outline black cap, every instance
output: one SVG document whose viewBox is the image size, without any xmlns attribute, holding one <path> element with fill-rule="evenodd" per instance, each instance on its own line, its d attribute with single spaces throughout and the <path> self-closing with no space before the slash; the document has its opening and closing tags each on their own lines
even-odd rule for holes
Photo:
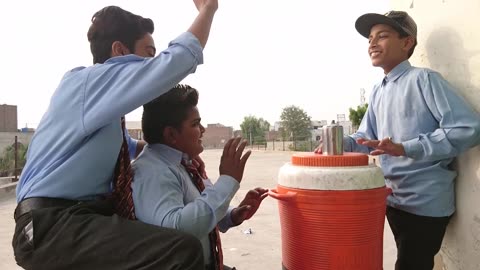
<svg viewBox="0 0 480 270">
<path fill-rule="evenodd" d="M 409 16 L 407 12 L 401 11 L 390 11 L 385 14 L 368 13 L 361 16 L 357 19 L 355 23 L 355 27 L 359 33 L 363 36 L 367 38 L 369 37 L 371 28 L 375 25 L 380 24 L 385 24 L 390 26 L 400 33 L 404 34 L 417 38 L 417 26 L 413 19 Z"/>
</svg>

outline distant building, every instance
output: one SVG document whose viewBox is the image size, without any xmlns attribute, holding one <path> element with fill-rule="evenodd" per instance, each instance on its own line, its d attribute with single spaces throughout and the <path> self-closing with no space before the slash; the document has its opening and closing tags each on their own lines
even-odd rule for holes
<svg viewBox="0 0 480 270">
<path fill-rule="evenodd" d="M 273 126 L 273 130 L 275 131 L 279 131 L 283 126 L 281 121 L 276 121 Z"/>
<path fill-rule="evenodd" d="M 342 126 L 343 126 L 343 131 L 344 135 L 349 135 L 353 133 L 353 131 L 352 122 L 350 121 L 341 121 L 337 123 Z"/>
<path fill-rule="evenodd" d="M 141 126 L 141 121 L 127 121 L 126 120 L 125 125 L 129 134 L 131 138 L 139 140 L 143 139 L 143 134 Z"/>
<path fill-rule="evenodd" d="M 327 125 L 327 120 L 311 120 L 311 128 L 314 129 L 322 128 L 323 126 Z"/>
<path fill-rule="evenodd" d="M 311 140 L 314 141 L 320 141 L 322 137 L 323 131 L 322 127 L 317 129 L 310 129 L 311 136 Z"/>
<path fill-rule="evenodd" d="M 2 104 L 4 105 L 0 105 L 0 132 L 17 132 L 18 130 L 17 117 L 17 107 L 16 105 L 12 105 Z"/>
<path fill-rule="evenodd" d="M 267 141 L 280 140 L 282 139 L 281 133 L 281 129 L 280 131 L 270 130 L 265 132 L 265 138 Z"/>
<path fill-rule="evenodd" d="M 25 133 L 31 133 L 35 132 L 35 129 L 33 128 L 23 127 L 25 128 L 21 128 L 20 131 L 20 132 Z"/>
<path fill-rule="evenodd" d="M 223 147 L 228 140 L 234 136 L 234 134 L 233 127 L 227 127 L 221 124 L 217 123 L 215 124 L 208 124 L 202 138 L 203 146 L 206 148 L 223 148 Z"/>
</svg>

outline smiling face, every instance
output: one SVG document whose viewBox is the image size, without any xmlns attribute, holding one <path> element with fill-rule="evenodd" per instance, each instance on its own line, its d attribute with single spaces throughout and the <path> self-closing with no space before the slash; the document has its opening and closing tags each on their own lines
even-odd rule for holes
<svg viewBox="0 0 480 270">
<path fill-rule="evenodd" d="M 372 27 L 370 31 L 368 52 L 373 66 L 383 68 L 386 75 L 396 66 L 408 58 L 408 53 L 413 44 L 413 40 L 410 36 L 401 38 L 399 33 L 395 29 L 388 25 L 382 24 L 377 24 Z"/>
<path fill-rule="evenodd" d="M 180 128 L 174 128 L 172 136 L 171 144 L 170 146 L 180 151 L 189 155 L 189 157 L 193 158 L 199 155 L 203 150 L 202 142 L 201 137 L 202 139 L 205 129 L 201 123 L 200 115 L 197 107 L 193 107 L 188 111 L 186 119 L 182 123 Z"/>
</svg>

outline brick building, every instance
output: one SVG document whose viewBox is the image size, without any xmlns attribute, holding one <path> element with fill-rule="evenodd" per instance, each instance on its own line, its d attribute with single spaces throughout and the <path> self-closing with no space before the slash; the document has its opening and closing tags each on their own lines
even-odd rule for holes
<svg viewBox="0 0 480 270">
<path fill-rule="evenodd" d="M 0 132 L 17 132 L 18 130 L 17 117 L 17 107 L 16 105 L 12 105 L 2 104 L 4 105 L 0 105 Z"/>
<path fill-rule="evenodd" d="M 223 147 L 228 140 L 228 139 L 232 138 L 234 134 L 233 129 L 232 127 L 227 127 L 221 124 L 217 123 L 218 124 L 208 124 L 205 132 L 202 139 L 203 143 L 204 148 L 223 148 Z"/>
<path fill-rule="evenodd" d="M 221 148 L 225 145 L 226 141 L 234 136 L 233 127 L 227 127 L 221 124 L 216 124 L 208 124 L 205 128 L 205 132 L 202 139 L 203 145 L 206 148 Z M 143 139 L 143 133 L 141 127 L 141 121 L 126 121 L 126 127 L 131 138 L 138 139 Z"/>
</svg>

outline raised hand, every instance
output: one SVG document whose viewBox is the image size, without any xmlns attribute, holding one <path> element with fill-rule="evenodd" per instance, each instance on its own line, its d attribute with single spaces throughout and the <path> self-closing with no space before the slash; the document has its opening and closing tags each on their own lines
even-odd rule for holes
<svg viewBox="0 0 480 270">
<path fill-rule="evenodd" d="M 267 197 L 268 189 L 258 187 L 248 192 L 243 200 L 238 207 L 232 210 L 231 217 L 232 221 L 234 225 L 240 225 L 244 220 L 248 220 L 255 214 L 264 198 Z"/>
<path fill-rule="evenodd" d="M 240 137 L 236 138 L 233 138 L 228 141 L 224 147 L 219 168 L 220 175 L 228 175 L 234 178 L 240 183 L 242 179 L 246 162 L 251 154 L 250 150 L 246 152 L 242 157 L 242 155 L 247 142 L 244 139 L 242 142 Z"/>
<path fill-rule="evenodd" d="M 207 8 L 213 11 L 216 11 L 218 8 L 218 0 L 193 0 L 194 3 L 198 11 L 200 11 L 205 8 Z"/>
</svg>

